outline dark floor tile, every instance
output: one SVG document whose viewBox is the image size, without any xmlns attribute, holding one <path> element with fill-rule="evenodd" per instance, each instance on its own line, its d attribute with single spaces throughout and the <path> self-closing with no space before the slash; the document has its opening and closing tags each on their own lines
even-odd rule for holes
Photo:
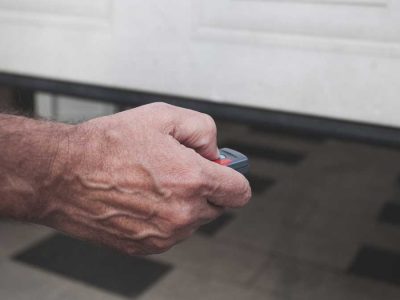
<svg viewBox="0 0 400 300">
<path fill-rule="evenodd" d="M 250 183 L 252 190 L 253 194 L 258 194 L 262 193 L 275 184 L 275 180 L 270 178 L 266 178 L 264 177 L 258 176 L 251 174 L 247 175 L 246 176 Z"/>
<path fill-rule="evenodd" d="M 269 127 L 267 126 L 254 125 L 250 126 L 251 131 L 263 133 L 267 135 L 270 134 L 278 134 L 281 136 L 286 137 L 292 139 L 300 140 L 312 143 L 320 143 L 325 142 L 327 138 L 326 137 L 322 135 L 300 132 L 298 132 L 290 130 L 286 130 L 278 128 Z"/>
<path fill-rule="evenodd" d="M 250 158 L 259 158 L 268 160 L 272 160 L 292 165 L 296 164 L 300 162 L 304 159 L 304 154 L 289 150 L 285 149 L 281 149 L 269 146 L 259 146 L 255 144 L 251 144 L 243 143 L 235 141 L 229 141 L 225 143 L 228 148 L 234 149 L 246 155 Z"/>
<path fill-rule="evenodd" d="M 400 225 L 400 203 L 386 203 L 383 208 L 379 216 L 379 222 L 386 223 L 394 225 Z"/>
<path fill-rule="evenodd" d="M 70 238 L 62 235 L 55 235 L 24 251 L 13 258 L 17 261 L 22 262 L 78 281 L 125 296 L 136 296 L 148 288 L 171 269 L 171 266 L 144 258 L 126 256 L 115 251 Z"/>
<path fill-rule="evenodd" d="M 198 229 L 198 233 L 209 236 L 213 236 L 220 230 L 230 222 L 234 218 L 233 214 L 227 213 L 225 213 L 218 218 L 211 222 L 207 224 L 202 226 Z"/>
<path fill-rule="evenodd" d="M 356 256 L 352 264 L 349 269 L 349 272 L 356 275 L 373 279 L 383 281 L 390 283 L 400 284 L 400 252 L 395 252 L 383 249 L 378 248 L 373 246 L 363 246 L 360 250 Z"/>
</svg>

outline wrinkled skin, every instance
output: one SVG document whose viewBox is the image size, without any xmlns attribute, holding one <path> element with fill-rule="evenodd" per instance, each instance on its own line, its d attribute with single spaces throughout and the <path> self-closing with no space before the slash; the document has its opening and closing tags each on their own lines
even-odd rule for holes
<svg viewBox="0 0 400 300">
<path fill-rule="evenodd" d="M 55 228 L 76 237 L 110 246 L 130 255 L 138 255 L 159 253 L 165 251 L 180 241 L 188 237 L 200 226 L 216 218 L 227 208 L 241 207 L 249 201 L 251 193 L 248 181 L 239 173 L 227 167 L 221 166 L 210 161 L 219 157 L 216 142 L 216 127 L 212 118 L 204 114 L 161 103 L 154 103 L 110 116 L 96 119 L 68 128 L 68 132 L 60 143 L 48 177 L 40 191 L 42 196 L 40 213 L 36 216 L 35 221 Z"/>
</svg>

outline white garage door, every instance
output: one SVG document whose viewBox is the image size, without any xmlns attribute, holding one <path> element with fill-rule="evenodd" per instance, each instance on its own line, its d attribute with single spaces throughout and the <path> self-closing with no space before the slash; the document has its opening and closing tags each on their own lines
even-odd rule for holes
<svg viewBox="0 0 400 300">
<path fill-rule="evenodd" d="M 202 98 L 222 102 L 378 124 L 400 126 L 400 1 L 392 0 L 158 0 L 0 0 L 0 71 L 163 93 Z"/>
</svg>

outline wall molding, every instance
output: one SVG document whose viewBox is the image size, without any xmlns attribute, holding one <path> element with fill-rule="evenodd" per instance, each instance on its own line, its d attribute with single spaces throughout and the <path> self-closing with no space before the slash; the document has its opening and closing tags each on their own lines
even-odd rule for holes
<svg viewBox="0 0 400 300">
<path fill-rule="evenodd" d="M 196 24 L 194 28 L 194 34 L 196 38 L 203 40 L 259 45 L 292 47 L 304 49 L 363 53 L 384 56 L 400 56 L 400 11 L 390 6 L 388 0 L 286 0 L 282 1 L 272 0 L 228 0 L 220 1 L 218 6 L 214 6 L 206 0 L 196 2 Z M 345 24 L 345 18 L 350 10 L 358 17 L 353 20 L 349 20 Z M 284 13 L 292 8 L 292 15 Z M 299 14 L 295 16 L 297 9 Z"/>
<path fill-rule="evenodd" d="M 113 0 L 59 0 L 55 1 L 51 0 L 0 0 L 0 23 L 15 25 L 31 25 L 44 26 L 48 25 L 84 29 L 100 27 L 102 28 L 110 26 L 112 19 Z"/>
<path fill-rule="evenodd" d="M 388 0 L 233 0 L 236 1 L 253 1 L 270 2 L 274 2 L 284 3 L 286 2 L 299 4 L 298 3 L 312 4 L 327 5 L 335 5 L 356 6 L 361 6 L 384 7 L 388 6 Z"/>
</svg>

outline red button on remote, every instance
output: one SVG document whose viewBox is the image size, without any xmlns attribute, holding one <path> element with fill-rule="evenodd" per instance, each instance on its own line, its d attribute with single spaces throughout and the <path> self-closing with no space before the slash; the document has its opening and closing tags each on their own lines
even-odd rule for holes
<svg viewBox="0 0 400 300">
<path fill-rule="evenodd" d="M 229 166 L 232 162 L 232 160 L 228 159 L 218 159 L 214 161 L 214 162 L 219 164 L 223 166 Z"/>
<path fill-rule="evenodd" d="M 232 149 L 226 148 L 222 148 L 224 149 L 219 149 L 219 153 L 220 155 L 218 159 L 214 160 L 214 162 L 220 165 L 225 167 L 229 167 L 243 174 L 246 174 L 249 170 L 249 160 L 246 156 L 239 152 Z"/>
</svg>

